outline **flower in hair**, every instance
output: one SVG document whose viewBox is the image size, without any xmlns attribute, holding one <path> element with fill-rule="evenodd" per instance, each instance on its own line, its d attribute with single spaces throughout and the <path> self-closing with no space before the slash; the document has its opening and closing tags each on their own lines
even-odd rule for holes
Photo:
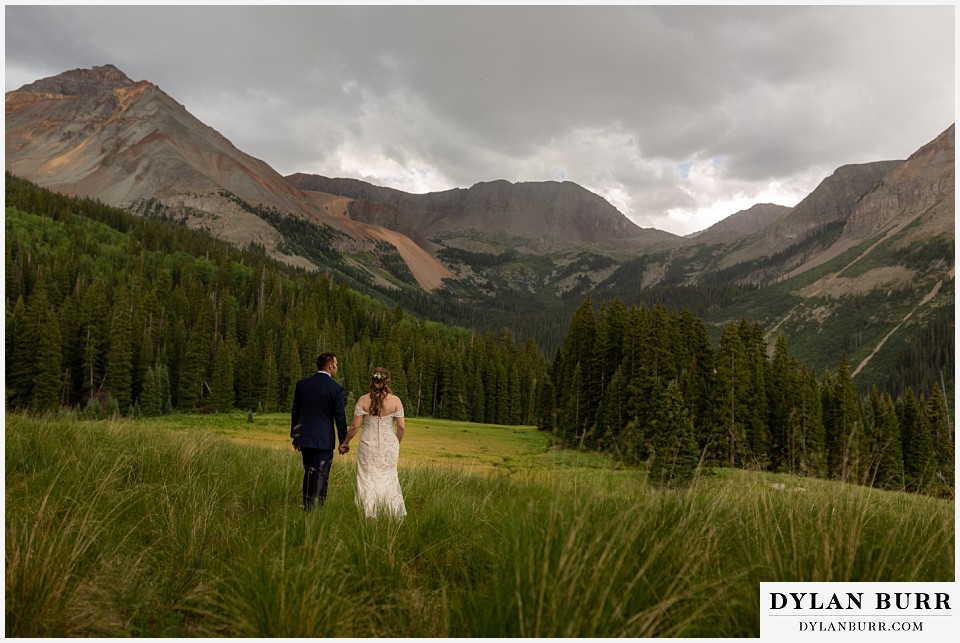
<svg viewBox="0 0 960 643">
<path fill-rule="evenodd" d="M 381 372 L 376 372 L 371 376 L 376 380 L 382 380 L 386 378 L 385 374 Z"/>
</svg>

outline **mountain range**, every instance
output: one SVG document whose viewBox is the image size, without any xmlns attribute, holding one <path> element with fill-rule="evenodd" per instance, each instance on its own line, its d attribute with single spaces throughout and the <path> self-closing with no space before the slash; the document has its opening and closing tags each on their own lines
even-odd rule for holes
<svg viewBox="0 0 960 643">
<path fill-rule="evenodd" d="M 587 295 L 601 303 L 616 296 L 630 303 L 680 303 L 693 292 L 698 313 L 717 323 L 741 317 L 759 320 L 770 333 L 785 333 L 795 352 L 821 366 L 847 352 L 866 383 L 879 382 L 915 334 L 922 333 L 931 316 L 953 302 L 954 256 L 954 124 L 905 159 L 841 166 L 794 208 L 759 203 L 687 238 L 636 225 L 603 198 L 571 182 L 510 183 L 504 179 L 430 194 L 411 194 L 349 178 L 335 178 L 299 173 L 283 177 L 263 161 L 244 153 L 151 82 L 132 80 L 113 65 L 68 71 L 6 93 L 6 171 L 59 192 L 96 199 L 147 216 L 167 217 L 242 246 L 254 244 L 281 262 L 307 270 L 323 270 L 348 280 L 353 286 L 446 321 L 486 328 L 505 323 L 518 333 L 539 334 L 543 350 L 551 350 L 574 302 Z M 536 331 L 550 317 L 557 319 L 551 334 Z"/>
</svg>

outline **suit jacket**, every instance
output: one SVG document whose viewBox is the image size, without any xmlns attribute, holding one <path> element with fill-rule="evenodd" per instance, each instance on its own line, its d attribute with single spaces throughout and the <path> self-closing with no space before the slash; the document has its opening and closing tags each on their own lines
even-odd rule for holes
<svg viewBox="0 0 960 643">
<path fill-rule="evenodd" d="M 298 381 L 295 388 L 291 417 L 291 437 L 294 445 L 319 449 L 333 449 L 346 438 L 347 424 L 345 414 L 345 396 L 344 387 L 335 381 L 329 374 L 318 372 L 312 376 Z M 336 424 L 336 437 L 333 431 Z"/>
</svg>

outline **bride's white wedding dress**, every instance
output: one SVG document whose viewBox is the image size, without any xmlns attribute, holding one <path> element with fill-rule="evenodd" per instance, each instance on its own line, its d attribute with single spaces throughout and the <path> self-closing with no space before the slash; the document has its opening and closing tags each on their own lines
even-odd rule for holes
<svg viewBox="0 0 960 643">
<path fill-rule="evenodd" d="M 376 517 L 380 511 L 386 511 L 396 518 L 404 518 L 406 511 L 397 471 L 400 444 L 395 431 L 394 424 L 395 418 L 404 416 L 402 410 L 386 416 L 374 416 L 363 410 L 358 403 L 353 414 L 363 416 L 363 427 L 358 447 L 357 502 L 368 517 Z"/>
</svg>

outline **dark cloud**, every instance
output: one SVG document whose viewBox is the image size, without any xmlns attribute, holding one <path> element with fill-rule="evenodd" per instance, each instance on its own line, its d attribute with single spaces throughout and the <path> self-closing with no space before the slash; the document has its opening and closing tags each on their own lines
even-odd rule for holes
<svg viewBox="0 0 960 643">
<path fill-rule="evenodd" d="M 572 180 L 604 196 L 637 222 L 685 234 L 763 199 L 794 203 L 840 164 L 905 157 L 946 128 L 954 119 L 954 8 L 950 6 L 639 6 L 506 6 L 156 6 L 6 6 L 6 90 L 73 68 L 114 63 L 134 79 L 152 81 L 237 145 L 285 174 L 300 171 L 364 178 L 410 191 L 440 190 L 486 180 Z"/>
</svg>

